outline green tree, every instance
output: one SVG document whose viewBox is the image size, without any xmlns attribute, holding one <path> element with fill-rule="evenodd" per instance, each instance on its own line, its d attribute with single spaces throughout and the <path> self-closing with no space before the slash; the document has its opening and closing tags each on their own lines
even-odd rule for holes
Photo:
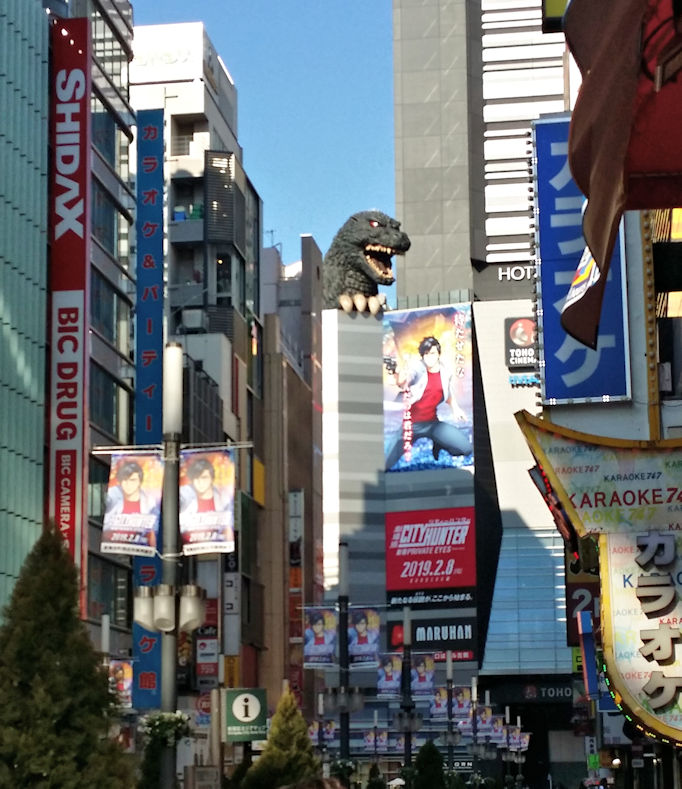
<svg viewBox="0 0 682 789">
<path fill-rule="evenodd" d="M 462 776 L 458 773 L 453 771 L 446 774 L 446 785 L 447 789 L 466 789 L 466 782 Z"/>
<path fill-rule="evenodd" d="M 4 615 L 4 623 L 0 628 L 0 786 L 78 789 L 88 786 L 104 789 L 128 789 L 134 785 L 130 760 L 107 735 L 116 713 L 115 697 L 110 690 L 107 673 L 78 614 L 78 574 L 61 537 L 53 528 L 47 528 L 25 560 Z"/>
<path fill-rule="evenodd" d="M 250 768 L 241 782 L 242 789 L 271 789 L 319 774 L 320 770 L 319 760 L 315 756 L 307 725 L 299 709 L 294 695 L 287 689 L 280 699 L 272 719 L 267 743 L 260 757 Z"/>
<path fill-rule="evenodd" d="M 387 785 L 385 780 L 377 764 L 373 764 L 370 768 L 368 781 L 366 789 L 386 789 Z"/>
<path fill-rule="evenodd" d="M 415 760 L 415 766 L 416 774 L 413 783 L 413 789 L 446 789 L 445 777 L 443 767 L 443 758 L 437 746 L 429 739 L 419 750 Z"/>
</svg>

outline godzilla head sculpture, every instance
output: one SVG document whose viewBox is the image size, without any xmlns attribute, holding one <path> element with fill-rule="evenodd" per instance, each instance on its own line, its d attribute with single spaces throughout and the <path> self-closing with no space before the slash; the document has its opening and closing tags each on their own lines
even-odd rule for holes
<svg viewBox="0 0 682 789">
<path fill-rule="evenodd" d="M 391 258 L 395 254 L 403 254 L 410 248 L 410 239 L 400 228 L 400 223 L 384 213 L 377 211 L 364 211 L 352 215 L 339 230 L 333 240 L 324 260 L 324 307 L 342 309 L 346 312 L 369 310 L 373 314 L 377 314 L 385 305 L 385 294 L 379 294 L 378 285 L 391 285 L 394 281 Z"/>
</svg>

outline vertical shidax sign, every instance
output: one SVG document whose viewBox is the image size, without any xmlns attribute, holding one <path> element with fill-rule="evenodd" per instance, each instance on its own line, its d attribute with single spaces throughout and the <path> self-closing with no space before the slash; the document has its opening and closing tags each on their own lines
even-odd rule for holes
<svg viewBox="0 0 682 789">
<path fill-rule="evenodd" d="M 159 521 L 163 479 L 163 462 L 159 454 L 130 454 L 114 453 L 112 457 L 109 484 L 107 492 L 101 544 L 101 552 L 143 556 L 152 556 L 156 555 L 159 533 Z"/>
<path fill-rule="evenodd" d="M 235 465 L 232 451 L 227 449 L 218 451 L 185 450 L 180 453 L 180 529 L 183 551 L 186 555 L 217 552 L 232 553 L 235 549 L 234 517 Z"/>
<path fill-rule="evenodd" d="M 536 163 L 537 228 L 539 257 L 538 281 L 539 299 L 538 323 L 543 401 L 548 404 L 630 399 L 629 344 L 626 325 L 624 267 L 621 236 L 617 240 L 606 284 L 596 350 L 592 350 L 566 334 L 560 323 L 561 312 L 570 290 L 572 299 L 588 287 L 598 272 L 582 235 L 582 207 L 585 199 L 571 176 L 568 164 L 568 142 L 569 120 L 568 116 L 536 120 L 533 129 Z"/>
<path fill-rule="evenodd" d="M 411 471 L 440 468 L 473 468 L 472 427 L 472 369 L 471 308 L 469 303 L 431 308 L 387 312 L 384 316 L 383 358 L 385 471 Z"/>
<path fill-rule="evenodd" d="M 163 284 L 163 202 L 164 122 L 163 109 L 138 110 L 137 145 L 137 258 L 136 343 L 135 444 L 160 444 L 162 437 Z M 160 703 L 161 643 L 159 635 L 133 624 L 133 652 L 135 660 L 135 681 L 133 691 L 133 704 L 136 709 L 158 708 Z M 158 556 L 149 556 L 143 559 L 135 558 L 133 562 L 135 585 L 155 585 L 160 582 L 161 566 Z"/>
<path fill-rule="evenodd" d="M 86 454 L 88 423 L 88 355 L 90 232 L 90 21 L 86 18 L 54 19 L 51 29 L 53 63 L 50 86 L 50 139 L 52 151 L 50 170 L 50 204 L 49 221 L 51 310 L 50 321 L 50 348 L 51 358 L 50 381 L 49 474 L 48 516 L 56 524 L 81 572 L 81 607 L 84 613 L 87 565 L 87 520 L 86 497 L 88 464 Z"/>
</svg>

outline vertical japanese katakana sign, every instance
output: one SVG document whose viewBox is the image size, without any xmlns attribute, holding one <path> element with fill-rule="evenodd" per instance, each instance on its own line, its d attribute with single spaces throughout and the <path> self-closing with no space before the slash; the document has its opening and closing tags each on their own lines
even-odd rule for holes
<svg viewBox="0 0 682 789">
<path fill-rule="evenodd" d="M 163 346 L 163 213 L 164 117 L 161 109 L 137 111 L 137 262 L 136 347 L 135 444 L 160 444 L 162 440 L 162 368 Z M 161 640 L 159 635 L 133 624 L 133 651 L 135 662 L 135 679 L 133 689 L 133 704 L 136 709 L 160 707 Z M 161 575 L 160 560 L 157 555 L 134 560 L 134 581 L 136 585 L 154 585 L 159 583 Z"/>
<path fill-rule="evenodd" d="M 629 339 L 627 332 L 622 232 L 617 240 L 608 275 L 596 349 L 592 350 L 568 335 L 560 324 L 560 315 L 570 288 L 574 299 L 581 286 L 588 288 L 595 270 L 594 260 L 586 248 L 582 232 L 582 210 L 585 199 L 571 175 L 568 163 L 569 115 L 543 118 L 533 124 L 535 159 L 536 221 L 538 257 L 538 288 L 539 300 L 538 323 L 543 403 L 552 405 L 569 402 L 613 401 L 630 399 Z"/>
</svg>

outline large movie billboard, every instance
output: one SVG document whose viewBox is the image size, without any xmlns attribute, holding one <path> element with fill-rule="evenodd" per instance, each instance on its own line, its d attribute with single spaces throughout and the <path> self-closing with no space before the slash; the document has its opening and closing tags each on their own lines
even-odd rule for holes
<svg viewBox="0 0 682 789">
<path fill-rule="evenodd" d="M 383 360 L 385 470 L 390 471 L 409 471 L 442 468 L 473 468 L 472 421 L 472 375 L 471 308 L 469 303 L 420 309 L 391 311 L 384 314 Z"/>
<path fill-rule="evenodd" d="M 447 607 L 454 608 L 471 607 L 475 605 L 476 576 L 476 553 L 475 516 L 473 507 L 386 513 L 386 584 L 388 605 L 400 607 L 407 605 L 417 608 Z"/>
</svg>

